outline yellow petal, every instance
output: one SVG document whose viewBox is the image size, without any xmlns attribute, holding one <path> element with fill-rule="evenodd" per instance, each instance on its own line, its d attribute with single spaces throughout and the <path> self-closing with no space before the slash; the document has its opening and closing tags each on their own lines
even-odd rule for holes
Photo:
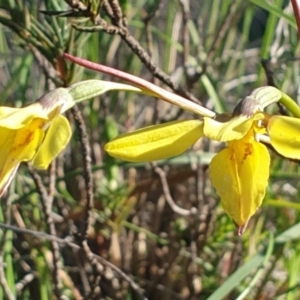
<svg viewBox="0 0 300 300">
<path fill-rule="evenodd" d="M 261 204 L 263 199 L 268 181 L 270 159 L 269 154 L 265 146 L 254 141 L 252 136 L 248 135 L 242 140 L 229 142 L 228 147 L 219 152 L 212 160 L 209 168 L 211 181 L 213 186 L 216 190 L 221 199 L 221 202 L 226 212 L 243 231 L 249 219 Z"/>
<path fill-rule="evenodd" d="M 26 126 L 18 130 L 12 130 L 5 128 L 0 128 L 0 138 L 1 136 L 0 145 L 0 196 L 11 181 L 15 173 L 20 162 L 25 161 L 29 161 L 34 156 L 39 145 L 42 140 L 44 135 L 44 131 L 39 127 L 42 127 L 45 121 L 41 119 L 36 119 Z"/>
<path fill-rule="evenodd" d="M 33 119 L 37 118 L 47 120 L 48 118 L 47 114 L 39 103 L 34 103 L 26 107 L 20 108 L 0 107 L 0 127 L 4 127 L 12 129 L 18 129 L 23 127 L 29 124 Z"/>
<path fill-rule="evenodd" d="M 6 191 L 13 179 L 14 178 L 19 166 L 19 164 L 16 164 L 16 165 L 12 167 L 10 171 L 5 174 L 4 175 L 0 183 L 0 197 L 2 196 L 5 191 Z"/>
<path fill-rule="evenodd" d="M 105 149 L 111 156 L 122 159 L 123 160 L 135 162 L 150 161 L 162 159 L 181 154 L 200 138 L 203 134 L 203 122 L 199 120 L 187 120 L 185 121 L 175 121 L 163 124 L 151 126 L 129 133 L 121 135 L 106 144 Z"/>
<path fill-rule="evenodd" d="M 13 172 L 14 168 L 16 171 L 18 164 L 18 162 L 14 163 L 16 164 L 11 164 L 11 167 L 5 170 L 5 166 L 7 161 L 9 157 L 10 149 L 11 149 L 15 139 L 16 131 L 14 131 L 4 128 L 0 128 L 0 137 L 1 135 L 0 142 L 0 192 L 0 196 L 1 196 L 11 181 L 15 172 Z"/>
<path fill-rule="evenodd" d="M 51 120 L 60 113 L 64 106 L 68 106 L 70 101 L 72 102 L 72 97 L 69 93 L 68 89 L 62 88 L 58 88 L 52 91 L 51 91 L 44 95 L 39 99 L 35 102 L 25 107 L 21 108 L 0 107 L 0 126 L 12 129 L 18 129 L 23 127 L 29 124 L 33 120 L 37 118 L 47 120 Z"/>
<path fill-rule="evenodd" d="M 240 139 L 245 136 L 255 121 L 265 118 L 262 113 L 258 113 L 251 117 L 241 116 L 234 117 L 226 122 L 220 122 L 217 120 L 205 117 L 204 120 L 204 126 L 203 131 L 204 135 L 213 140 L 218 140 L 216 141 L 224 142 L 233 140 Z"/>
<path fill-rule="evenodd" d="M 34 167 L 42 169 L 47 169 L 52 160 L 65 148 L 69 141 L 71 136 L 71 129 L 68 120 L 64 117 L 58 114 L 52 121 L 50 126 L 46 132 L 46 135 L 34 158 L 33 159 L 32 163 Z"/>
<path fill-rule="evenodd" d="M 300 159 L 300 119 L 290 117 L 282 116 L 274 116 L 269 119 L 268 125 L 268 130 L 272 146 L 282 155 L 286 157 L 296 159 Z"/>
</svg>

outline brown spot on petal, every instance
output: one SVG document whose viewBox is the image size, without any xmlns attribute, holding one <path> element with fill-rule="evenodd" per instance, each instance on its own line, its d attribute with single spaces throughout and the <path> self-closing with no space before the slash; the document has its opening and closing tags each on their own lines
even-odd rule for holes
<svg viewBox="0 0 300 300">
<path fill-rule="evenodd" d="M 245 150 L 243 158 L 243 160 L 246 160 L 247 157 L 252 154 L 252 144 L 250 143 L 245 143 Z"/>
</svg>

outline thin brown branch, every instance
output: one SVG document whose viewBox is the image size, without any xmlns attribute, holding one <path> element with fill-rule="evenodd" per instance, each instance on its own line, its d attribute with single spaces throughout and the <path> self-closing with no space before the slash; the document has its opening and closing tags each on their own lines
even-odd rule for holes
<svg viewBox="0 0 300 300">
<path fill-rule="evenodd" d="M 278 88 L 275 82 L 273 74 L 273 70 L 271 68 L 270 64 L 270 60 L 263 59 L 262 61 L 261 59 L 261 64 L 265 73 L 267 79 L 267 83 L 270 87 L 271 86 Z M 285 115 L 287 115 L 287 113 L 284 108 L 282 104 L 280 103 L 276 103 L 277 106 L 280 112 L 280 114 Z"/>
<path fill-rule="evenodd" d="M 45 219 L 47 227 L 47 231 L 48 231 L 50 235 L 55 236 L 56 234 L 56 230 L 55 225 L 53 221 L 52 214 L 52 210 L 53 198 L 48 194 L 46 189 L 39 174 L 28 164 L 28 168 L 29 172 L 35 183 L 38 192 L 40 196 L 44 215 L 45 215 Z M 57 299 L 61 299 L 61 290 L 62 286 L 59 274 L 60 264 L 60 252 L 58 243 L 52 240 L 51 245 L 52 259 L 53 267 L 52 274 L 52 278 L 54 286 L 54 293 Z"/>
<path fill-rule="evenodd" d="M 5 276 L 4 267 L 3 257 L 4 256 L 0 255 L 0 285 L 2 288 L 4 292 L 5 299 L 10 300 L 15 300 L 15 298 L 12 292 L 9 287 Z"/>
<path fill-rule="evenodd" d="M 181 7 L 182 13 L 182 21 L 183 19 L 182 26 L 182 36 L 183 52 L 182 54 L 183 66 L 186 66 L 187 64 L 189 53 L 189 46 L 190 40 L 189 42 L 188 26 L 188 22 L 190 18 L 190 9 L 189 0 L 180 0 L 179 2 Z"/>
<path fill-rule="evenodd" d="M 123 14 L 122 10 L 119 4 L 118 0 L 111 0 L 109 1 L 103 1 L 107 4 L 109 4 L 105 6 L 107 7 L 109 5 L 111 9 L 111 12 L 109 16 L 112 17 L 113 23 L 115 25 L 121 27 L 125 25 Z"/>
<path fill-rule="evenodd" d="M 36 277 L 34 273 L 33 272 L 29 272 L 31 273 L 26 274 L 20 281 L 16 283 L 16 288 L 17 294 L 21 294 L 21 293 L 27 285 L 33 281 L 33 280 L 37 278 Z"/>
<path fill-rule="evenodd" d="M 94 206 L 93 193 L 93 181 L 92 177 L 91 156 L 91 151 L 89 143 L 85 124 L 80 111 L 77 106 L 74 106 L 71 111 L 73 115 L 75 122 L 79 135 L 84 164 L 83 165 L 83 171 L 86 188 L 86 198 L 85 211 L 83 219 L 82 228 L 80 228 L 80 232 L 82 240 L 86 238 L 89 224 L 90 214 L 91 211 Z"/>
<path fill-rule="evenodd" d="M 5 244 L 8 240 L 10 232 L 10 230 L 3 230 L 3 232 L 0 232 L 0 238 L 1 236 L 0 245 L 0 286 L 2 287 L 4 294 L 5 299 L 11 300 L 15 299 L 6 279 L 6 275 L 4 270 L 5 266 L 4 258 L 5 256 Z M 4 218 L 5 218 L 6 225 L 9 226 L 11 218 L 11 207 L 9 199 L 7 199 L 7 204 L 5 208 Z"/>
<path fill-rule="evenodd" d="M 78 250 L 82 250 L 82 247 L 65 239 L 62 239 L 52 235 L 42 232 L 21 228 L 11 225 L 0 223 L 0 228 L 11 230 L 18 233 L 25 233 L 34 236 L 39 239 L 46 240 L 58 243 L 62 246 L 68 246 L 74 249 Z M 86 248 L 86 252 L 90 258 L 90 260 L 95 259 L 100 263 L 112 269 L 113 271 L 130 284 L 131 287 L 142 300 L 149 300 L 143 295 L 139 286 L 127 275 L 120 269 L 105 259 L 91 252 L 85 241 L 83 244 Z"/>
<path fill-rule="evenodd" d="M 165 74 L 156 64 L 149 55 L 140 44 L 130 33 L 128 29 L 124 24 L 120 25 L 119 22 L 116 26 L 114 21 L 119 19 L 115 16 L 113 8 L 107 9 L 108 5 L 108 3 L 104 2 L 104 7 L 107 11 L 110 18 L 112 22 L 112 25 L 107 23 L 105 20 L 101 19 L 94 22 L 95 26 L 90 28 L 90 31 L 97 31 L 101 30 L 109 34 L 115 35 L 118 34 L 122 39 L 137 56 L 140 60 L 152 74 L 168 86 L 175 92 L 180 95 L 196 103 L 200 104 L 201 102 L 194 96 L 181 87 L 177 84 L 172 81 L 169 75 Z M 80 30 L 89 31 L 88 28 L 75 25 L 74 28 Z"/>
<path fill-rule="evenodd" d="M 192 210 L 187 210 L 180 207 L 175 203 L 171 195 L 165 172 L 159 167 L 155 166 L 155 164 L 151 164 L 154 166 L 154 171 L 159 175 L 161 182 L 164 195 L 167 201 L 173 212 L 174 212 L 182 216 L 187 216 L 197 214 L 197 209 L 195 208 L 190 209 Z"/>
</svg>

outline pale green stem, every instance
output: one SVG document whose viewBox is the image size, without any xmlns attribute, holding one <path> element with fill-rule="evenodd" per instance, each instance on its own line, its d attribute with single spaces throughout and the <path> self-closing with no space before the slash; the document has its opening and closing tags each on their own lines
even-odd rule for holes
<svg viewBox="0 0 300 300">
<path fill-rule="evenodd" d="M 282 105 L 286 107 L 288 111 L 292 113 L 295 117 L 300 118 L 300 108 L 294 100 L 284 93 L 282 91 L 282 97 L 279 101 Z"/>
<path fill-rule="evenodd" d="M 118 83 L 99 80 L 87 80 L 85 81 L 79 82 L 75 84 L 74 84 L 68 88 L 70 94 L 73 98 L 75 103 L 78 103 L 89 99 L 100 95 L 108 91 L 115 90 L 129 91 L 132 92 L 143 93 L 145 92 L 141 89 L 130 85 Z"/>
<path fill-rule="evenodd" d="M 69 109 L 76 104 L 100 95 L 108 91 L 115 90 L 119 90 L 140 93 L 144 93 L 144 91 L 139 88 L 130 85 L 112 82 L 103 81 L 99 80 L 87 80 L 85 81 L 79 82 L 72 85 L 66 89 L 72 100 L 70 102 L 69 98 L 63 109 L 62 113 Z"/>
<path fill-rule="evenodd" d="M 159 98 L 190 112 L 204 117 L 215 117 L 215 112 L 209 110 L 180 96 L 163 89 L 150 83 L 146 85 L 145 84 L 139 88 L 131 85 L 112 82 L 97 80 L 88 80 L 86 81 L 80 82 L 73 85 L 68 88 L 69 92 L 72 97 L 74 102 L 69 104 L 69 106 L 64 108 L 64 111 L 68 109 L 75 104 L 102 94 L 108 91 L 113 90 L 118 90 L 134 92 L 150 95 L 154 97 Z"/>
<path fill-rule="evenodd" d="M 298 118 L 300 118 L 300 108 L 294 100 L 287 95 L 281 91 L 274 87 L 268 86 L 264 86 L 266 87 L 261 87 L 254 90 L 252 92 L 247 98 L 251 98 L 256 101 L 260 108 L 262 110 L 269 105 L 278 102 L 285 106 L 289 112 L 293 115 Z"/>
</svg>

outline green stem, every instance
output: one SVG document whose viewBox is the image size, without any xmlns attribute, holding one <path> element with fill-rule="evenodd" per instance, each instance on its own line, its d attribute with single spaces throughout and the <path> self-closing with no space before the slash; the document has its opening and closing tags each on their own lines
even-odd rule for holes
<svg viewBox="0 0 300 300">
<path fill-rule="evenodd" d="M 284 93 L 282 91 L 282 97 L 279 101 L 282 105 L 286 107 L 288 111 L 292 113 L 295 117 L 300 118 L 300 108 L 294 100 Z"/>
</svg>

